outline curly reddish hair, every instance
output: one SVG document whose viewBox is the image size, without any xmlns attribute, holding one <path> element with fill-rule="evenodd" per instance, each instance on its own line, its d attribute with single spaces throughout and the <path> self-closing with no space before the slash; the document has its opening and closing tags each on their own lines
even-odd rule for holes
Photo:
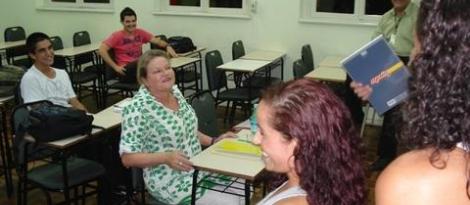
<svg viewBox="0 0 470 205">
<path fill-rule="evenodd" d="M 361 158 L 362 142 L 355 128 L 348 109 L 338 97 L 326 86 L 311 79 L 305 78 L 287 82 L 269 88 L 263 93 L 262 100 L 273 112 L 268 120 L 271 126 L 282 134 L 286 140 L 296 139 L 298 142 L 293 154 L 295 158 L 296 171 L 300 178 L 300 187 L 307 192 L 307 200 L 309 204 L 326 205 L 364 205 L 366 199 L 365 176 Z"/>
<path fill-rule="evenodd" d="M 409 80 L 410 97 L 406 103 L 405 117 L 407 123 L 401 137 L 413 149 L 433 148 L 433 152 L 429 159 L 431 164 L 437 168 L 445 168 L 446 164 L 438 163 L 441 151 L 450 151 L 455 149 L 457 143 L 461 142 L 466 149 L 470 149 L 470 0 L 421 0 L 416 30 L 417 37 L 421 43 L 420 51 L 411 65 L 414 77 Z M 469 188 L 469 180 L 467 176 L 467 196 Z M 466 151 L 466 161 L 468 161 L 470 154 Z M 470 177 L 470 171 L 466 169 L 466 175 Z"/>
</svg>

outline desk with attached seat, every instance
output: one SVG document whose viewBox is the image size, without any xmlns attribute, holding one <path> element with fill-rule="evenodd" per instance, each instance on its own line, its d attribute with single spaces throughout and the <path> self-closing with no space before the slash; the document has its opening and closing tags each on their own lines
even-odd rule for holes
<svg viewBox="0 0 470 205">
<path fill-rule="evenodd" d="M 193 182 L 191 198 L 191 204 L 194 205 L 196 201 L 196 193 L 198 182 L 197 182 L 199 171 L 205 171 L 218 174 L 245 179 L 245 204 L 250 205 L 250 185 L 261 172 L 265 166 L 260 157 L 247 155 L 226 153 L 222 153 L 214 149 L 223 141 L 220 141 L 212 146 L 211 146 L 189 160 L 193 163 L 194 170 L 193 177 Z"/>
</svg>

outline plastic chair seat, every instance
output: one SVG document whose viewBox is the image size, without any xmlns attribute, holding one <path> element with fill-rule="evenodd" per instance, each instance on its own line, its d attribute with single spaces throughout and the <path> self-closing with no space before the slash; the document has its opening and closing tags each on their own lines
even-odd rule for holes
<svg viewBox="0 0 470 205">
<path fill-rule="evenodd" d="M 74 84 L 82 84 L 88 82 L 93 81 L 98 78 L 98 75 L 96 73 L 90 72 L 75 72 L 71 75 L 71 79 Z"/>
<path fill-rule="evenodd" d="M 272 77 L 267 78 L 263 76 L 254 76 L 250 78 L 245 80 L 243 83 L 245 85 L 250 85 L 251 87 L 260 88 L 268 87 L 268 86 L 280 83 L 283 81 L 280 78 Z"/>
<path fill-rule="evenodd" d="M 196 80 L 201 78 L 201 74 L 199 73 L 196 74 L 196 71 L 177 71 L 176 74 L 176 81 L 179 82 L 184 82 L 184 83 L 196 81 Z M 184 72 L 184 76 L 183 74 Z"/>
<path fill-rule="evenodd" d="M 239 101 L 250 101 L 255 99 L 259 97 L 260 95 L 260 90 L 255 88 L 251 88 L 251 92 L 249 88 L 236 88 L 234 89 L 230 89 L 222 91 L 218 94 L 218 99 L 220 100 Z"/>
<path fill-rule="evenodd" d="M 68 182 L 69 186 L 72 187 L 83 184 L 84 182 L 91 181 L 96 179 L 105 173 L 105 168 L 100 164 L 96 162 L 84 159 L 78 158 L 72 158 L 67 160 Z M 64 189 L 64 184 L 62 171 L 62 167 L 60 163 L 54 164 L 53 163 L 45 165 L 35 168 L 28 172 L 28 180 L 29 180 L 37 184 L 50 190 L 60 190 Z"/>
<path fill-rule="evenodd" d="M 115 89 L 127 91 L 137 91 L 139 89 L 140 85 L 136 83 L 129 83 L 118 82 L 108 85 L 108 89 Z"/>
</svg>

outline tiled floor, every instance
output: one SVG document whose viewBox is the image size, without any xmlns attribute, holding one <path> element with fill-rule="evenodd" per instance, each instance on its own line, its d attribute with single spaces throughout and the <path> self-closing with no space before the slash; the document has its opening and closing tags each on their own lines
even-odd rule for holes
<svg viewBox="0 0 470 205">
<path fill-rule="evenodd" d="M 364 137 L 364 141 L 366 148 L 366 155 L 364 156 L 365 162 L 365 169 L 375 158 L 377 137 L 381 127 L 373 126 L 366 126 Z M 0 176 L 0 205 L 11 205 L 16 204 L 15 195 L 10 200 L 6 196 L 5 185 L 3 176 Z M 42 192 L 38 190 L 33 190 L 28 195 L 28 200 L 30 205 L 32 204 L 35 205 L 46 204 L 45 198 Z M 369 188 L 369 204 L 373 204 L 373 190 L 375 183 L 377 173 L 368 173 L 368 179 L 367 183 Z M 84 102 L 89 108 L 91 112 L 97 112 L 96 108 L 91 101 L 86 99 Z M 258 189 L 253 197 L 252 204 L 254 204 L 262 197 Z M 230 125 L 224 125 L 221 118 L 219 124 L 222 130 L 226 130 Z M 94 199 L 87 200 L 87 204 L 96 204 Z M 53 198 L 59 199 L 61 198 L 60 194 L 55 194 Z M 223 109 L 220 109 L 218 116 L 223 116 Z M 120 98 L 114 98 L 110 103 L 116 102 Z M 242 120 L 241 115 L 236 118 L 237 122 Z M 16 184 L 16 177 L 14 177 L 15 182 Z"/>
</svg>

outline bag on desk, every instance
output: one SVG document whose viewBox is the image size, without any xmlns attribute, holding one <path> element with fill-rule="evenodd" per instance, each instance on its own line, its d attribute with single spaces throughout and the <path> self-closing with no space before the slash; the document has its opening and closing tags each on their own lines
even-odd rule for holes
<svg viewBox="0 0 470 205">
<path fill-rule="evenodd" d="M 176 53 L 185 53 L 196 49 L 192 41 L 189 37 L 179 36 L 173 36 L 175 37 L 170 37 L 168 40 L 168 42 L 173 49 L 174 49 Z"/>
<path fill-rule="evenodd" d="M 52 104 L 51 102 L 40 106 L 32 108 L 30 111 L 30 115 L 31 125 L 28 130 L 28 133 L 32 135 L 37 142 L 44 142 L 53 141 L 81 134 L 90 134 L 92 127 L 93 116 L 87 115 L 84 111 Z"/>
</svg>

